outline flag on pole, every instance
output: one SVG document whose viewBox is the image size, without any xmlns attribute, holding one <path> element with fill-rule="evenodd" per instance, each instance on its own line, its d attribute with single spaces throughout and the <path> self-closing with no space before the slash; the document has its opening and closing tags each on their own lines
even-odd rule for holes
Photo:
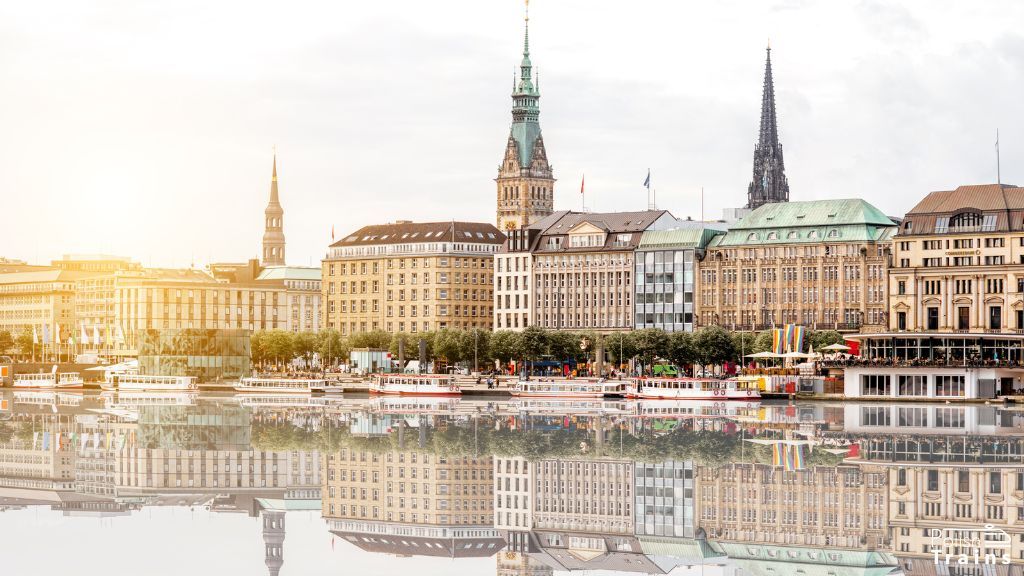
<svg viewBox="0 0 1024 576">
<path fill-rule="evenodd" d="M 80 333 L 81 335 L 80 340 L 83 344 L 88 345 L 89 339 L 87 331 L 83 321 L 80 325 Z"/>
<path fill-rule="evenodd" d="M 585 180 L 585 173 L 581 179 L 581 189 L 580 191 L 582 196 L 584 194 Z"/>
<path fill-rule="evenodd" d="M 335 231 L 334 226 L 332 223 L 331 230 L 331 237 L 332 243 L 335 239 Z"/>
<path fill-rule="evenodd" d="M 43 327 L 42 344 L 46 344 L 50 342 L 50 335 L 49 324 L 44 324 Z"/>
<path fill-rule="evenodd" d="M 649 169 L 645 180 L 643 185 L 649 190 L 650 188 L 650 180 L 651 178 L 650 169 Z"/>
<path fill-rule="evenodd" d="M 99 345 L 100 347 L 100 337 L 98 328 L 95 324 L 93 327 L 93 345 L 98 347 Z"/>
<path fill-rule="evenodd" d="M 39 339 L 37 330 L 36 326 L 33 326 L 32 333 L 33 346 L 34 345 L 38 345 L 39 343 Z"/>
<path fill-rule="evenodd" d="M 116 337 L 118 342 L 122 344 L 125 342 L 125 339 L 123 330 L 121 325 L 119 324 L 116 328 Z"/>
<path fill-rule="evenodd" d="M 60 345 L 61 341 L 61 335 L 60 326 L 57 322 L 54 327 L 54 344 Z"/>
</svg>

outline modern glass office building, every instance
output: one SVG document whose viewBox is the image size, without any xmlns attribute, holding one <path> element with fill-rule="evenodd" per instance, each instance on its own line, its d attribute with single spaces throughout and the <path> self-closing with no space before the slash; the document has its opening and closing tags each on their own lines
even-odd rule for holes
<svg viewBox="0 0 1024 576">
<path fill-rule="evenodd" d="M 223 329 L 191 329 L 165 330 L 150 329 L 139 331 L 139 364 L 141 373 L 151 375 L 196 376 L 200 382 L 222 379 L 235 379 L 250 375 L 250 334 L 248 330 Z"/>
<path fill-rule="evenodd" d="M 694 467 L 692 461 L 667 460 L 663 462 L 655 463 L 636 462 L 634 467 L 635 475 L 635 535 L 641 535 L 693 538 L 695 533 L 694 514 Z"/>
<path fill-rule="evenodd" d="M 635 329 L 658 328 L 671 332 L 693 330 L 695 261 L 703 255 L 704 249 L 711 239 L 724 232 L 695 224 L 694 227 L 669 230 L 644 232 L 635 256 Z"/>
</svg>

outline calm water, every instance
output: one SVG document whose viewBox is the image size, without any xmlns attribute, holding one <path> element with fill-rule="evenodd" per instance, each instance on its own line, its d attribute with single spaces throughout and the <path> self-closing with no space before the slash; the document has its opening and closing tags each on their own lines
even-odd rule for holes
<svg viewBox="0 0 1024 576">
<path fill-rule="evenodd" d="M 659 401 L 435 400 L 33 393 L 0 391 L 0 564 L 4 574 L 439 574 L 452 575 L 641 574 L 875 575 L 904 574 L 1020 575 L 1024 557 L 1024 409 L 1011 407 L 946 405 L 713 403 Z M 945 564 L 947 554 L 967 553 L 966 564 Z"/>
</svg>

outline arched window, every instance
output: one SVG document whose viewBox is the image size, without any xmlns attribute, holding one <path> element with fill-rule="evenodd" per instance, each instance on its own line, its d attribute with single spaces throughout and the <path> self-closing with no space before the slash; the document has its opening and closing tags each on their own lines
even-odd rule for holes
<svg viewBox="0 0 1024 576">
<path fill-rule="evenodd" d="M 978 212 L 962 212 L 951 217 L 949 224 L 950 227 L 958 228 L 961 227 L 972 227 L 981 226 L 982 222 L 982 215 Z"/>
<path fill-rule="evenodd" d="M 789 231 L 787 234 L 786 238 L 789 239 L 797 239 L 799 236 L 797 232 L 795 231 Z"/>
<path fill-rule="evenodd" d="M 757 234 L 752 232 L 753 233 L 749 233 L 747 237 L 747 241 L 755 241 L 758 239 Z"/>
<path fill-rule="evenodd" d="M 767 239 L 770 240 L 776 240 L 778 239 L 778 235 L 777 233 L 773 231 L 768 234 Z"/>
<path fill-rule="evenodd" d="M 839 237 L 839 231 L 836 229 L 830 229 L 828 233 L 828 238 L 835 238 Z"/>
<path fill-rule="evenodd" d="M 816 239 L 820 236 L 819 235 L 817 230 L 810 230 L 808 233 L 807 238 L 810 239 Z"/>
</svg>

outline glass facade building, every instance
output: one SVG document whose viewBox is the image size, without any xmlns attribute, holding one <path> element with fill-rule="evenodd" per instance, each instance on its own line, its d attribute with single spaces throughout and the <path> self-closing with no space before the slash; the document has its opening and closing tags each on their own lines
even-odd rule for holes
<svg viewBox="0 0 1024 576">
<path fill-rule="evenodd" d="M 645 232 L 637 249 L 635 259 L 635 329 L 659 328 L 668 332 L 692 331 L 694 319 L 694 287 L 695 261 L 702 257 L 707 243 L 722 231 L 699 227 Z"/>
<path fill-rule="evenodd" d="M 694 519 L 694 467 L 692 461 L 667 460 L 659 463 L 650 463 L 636 462 L 634 467 L 635 473 L 635 535 L 664 536 L 692 538 L 695 532 Z"/>
<path fill-rule="evenodd" d="M 166 330 L 148 329 L 139 332 L 139 364 L 141 373 L 151 375 L 195 376 L 200 382 L 222 379 L 235 379 L 250 375 L 250 332 L 246 330 L 216 329 L 192 329 Z"/>
</svg>

